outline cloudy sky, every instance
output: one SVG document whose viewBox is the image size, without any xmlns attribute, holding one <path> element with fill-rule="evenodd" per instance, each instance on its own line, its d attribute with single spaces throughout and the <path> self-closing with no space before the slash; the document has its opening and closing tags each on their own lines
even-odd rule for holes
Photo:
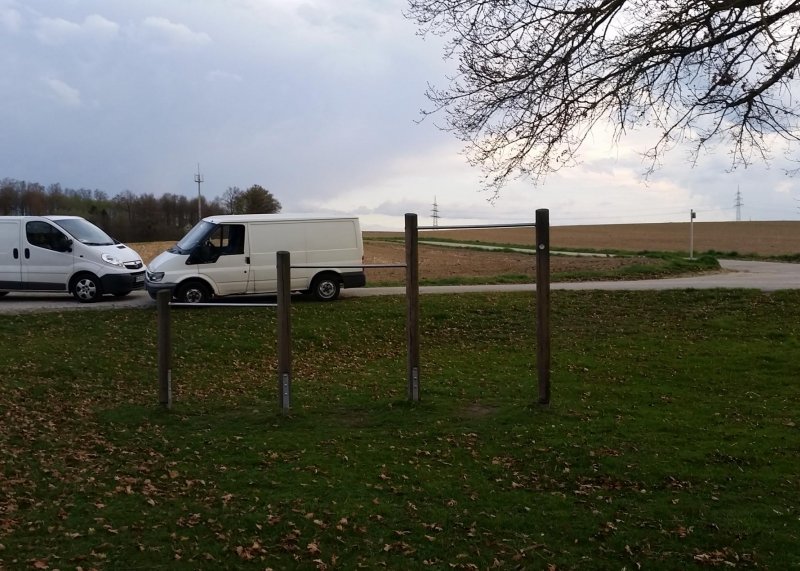
<svg viewBox="0 0 800 571">
<path fill-rule="evenodd" d="M 645 181 L 639 153 L 650 142 L 646 133 L 637 133 L 613 147 L 599 131 L 583 154 L 583 164 L 547 178 L 538 188 L 523 180 L 510 184 L 493 203 L 481 188 L 481 172 L 467 165 L 459 141 L 437 128 L 436 118 L 419 121 L 427 83 L 443 86 L 454 64 L 443 60 L 440 40 L 420 37 L 403 15 L 403 0 L 0 0 L 0 176 L 68 187 L 100 189 L 112 196 L 120 192 L 197 195 L 194 177 L 199 164 L 206 198 L 220 196 L 229 187 L 259 184 L 271 190 L 288 212 L 335 212 L 359 214 L 366 228 L 402 228 L 404 212 L 418 212 L 421 224 L 428 224 L 435 199 L 442 224 L 520 222 L 532 220 L 536 209 L 549 208 L 552 224 L 687 221 L 693 208 L 699 221 L 736 220 L 736 189 L 741 190 L 742 220 L 795 220 L 800 218 L 800 179 L 786 177 L 780 163 L 728 173 L 726 155 L 708 156 L 692 169 L 683 150 L 673 151 L 656 174 Z"/>
</svg>

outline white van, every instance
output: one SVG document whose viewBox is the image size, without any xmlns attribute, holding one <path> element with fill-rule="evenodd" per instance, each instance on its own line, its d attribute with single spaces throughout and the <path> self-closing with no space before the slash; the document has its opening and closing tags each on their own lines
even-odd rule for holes
<svg viewBox="0 0 800 571">
<path fill-rule="evenodd" d="M 36 292 L 70 292 L 81 302 L 95 302 L 105 293 L 122 296 L 144 286 L 145 265 L 135 251 L 115 241 L 102 230 L 85 219 L 75 216 L 0 216 L 0 297 L 11 291 Z"/>
<path fill-rule="evenodd" d="M 277 292 L 277 251 L 289 251 L 291 264 L 320 266 L 316 268 L 292 268 L 291 273 L 291 291 L 311 292 L 318 300 L 331 301 L 337 298 L 341 288 L 363 287 L 366 282 L 363 268 L 345 267 L 363 265 L 363 242 L 358 218 L 292 216 L 284 214 L 254 214 L 250 215 L 223 215 L 204 218 L 174 246 L 151 261 L 146 274 L 145 286 L 151 297 L 156 298 L 158 291 L 168 289 L 179 302 L 190 303 L 206 302 L 214 296 L 249 294 L 269 294 Z"/>
</svg>

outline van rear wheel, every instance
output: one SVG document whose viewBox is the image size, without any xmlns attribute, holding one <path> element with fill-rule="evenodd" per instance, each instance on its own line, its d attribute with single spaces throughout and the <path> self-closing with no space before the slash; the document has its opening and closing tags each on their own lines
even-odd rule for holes
<svg viewBox="0 0 800 571">
<path fill-rule="evenodd" d="M 316 277 L 312 284 L 311 292 L 315 298 L 320 301 L 332 301 L 338 298 L 340 291 L 340 283 L 339 276 L 332 274 L 323 274 Z"/>
<path fill-rule="evenodd" d="M 178 301 L 182 303 L 205 303 L 211 300 L 211 292 L 208 286 L 201 282 L 190 282 L 180 286 L 177 291 L 175 296 Z"/>
<path fill-rule="evenodd" d="M 73 279 L 70 290 L 74 297 L 81 303 L 92 303 L 97 301 L 102 295 L 102 290 L 99 279 L 95 276 L 91 274 L 82 274 Z"/>
</svg>

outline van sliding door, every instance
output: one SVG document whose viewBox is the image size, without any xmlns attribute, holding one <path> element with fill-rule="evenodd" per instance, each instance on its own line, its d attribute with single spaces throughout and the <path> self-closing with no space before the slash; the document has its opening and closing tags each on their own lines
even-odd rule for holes
<svg viewBox="0 0 800 571">
<path fill-rule="evenodd" d="M 21 264 L 22 252 L 20 246 L 20 222 L 16 220 L 0 221 L 0 291 L 17 289 L 21 289 Z"/>
<path fill-rule="evenodd" d="M 302 264 L 307 262 L 305 224 L 297 222 L 266 222 L 249 224 L 250 233 L 251 263 L 253 275 L 255 279 L 254 293 L 273 293 L 277 291 L 277 277 L 276 260 L 278 251 L 289 251 L 291 264 Z M 309 274 L 314 270 L 296 268 L 291 270 L 291 288 L 295 290 L 308 288 Z"/>
</svg>

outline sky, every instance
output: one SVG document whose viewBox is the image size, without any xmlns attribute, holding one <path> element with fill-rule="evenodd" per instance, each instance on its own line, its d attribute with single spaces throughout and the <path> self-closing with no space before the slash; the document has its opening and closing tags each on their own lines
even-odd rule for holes
<svg viewBox="0 0 800 571">
<path fill-rule="evenodd" d="M 197 195 L 196 173 L 202 173 L 201 194 L 211 200 L 230 187 L 264 186 L 283 204 L 283 211 L 359 215 L 365 229 L 402 229 L 404 212 L 417 212 L 421 225 L 430 224 L 435 201 L 440 225 L 530 222 L 538 208 L 548 208 L 552 225 L 688 221 L 692 209 L 699 221 L 754 220 L 797 220 L 800 216 L 800 177 L 788 177 L 780 160 L 730 172 L 725 154 L 704 156 L 694 168 L 685 149 L 672 150 L 656 173 L 645 179 L 641 152 L 656 140 L 644 132 L 633 132 L 614 146 L 604 132 L 593 133 L 578 165 L 549 176 L 539 186 L 521 178 L 507 185 L 496 199 L 482 187 L 482 171 L 468 164 L 460 141 L 441 129 L 444 116 L 422 118 L 421 110 L 432 108 L 424 95 L 429 84 L 444 88 L 455 64 L 444 59 L 441 38 L 419 36 L 413 23 L 402 16 L 406 0 L 0 0 L 0 177 L 104 191 L 111 197 L 121 192 Z"/>
</svg>

